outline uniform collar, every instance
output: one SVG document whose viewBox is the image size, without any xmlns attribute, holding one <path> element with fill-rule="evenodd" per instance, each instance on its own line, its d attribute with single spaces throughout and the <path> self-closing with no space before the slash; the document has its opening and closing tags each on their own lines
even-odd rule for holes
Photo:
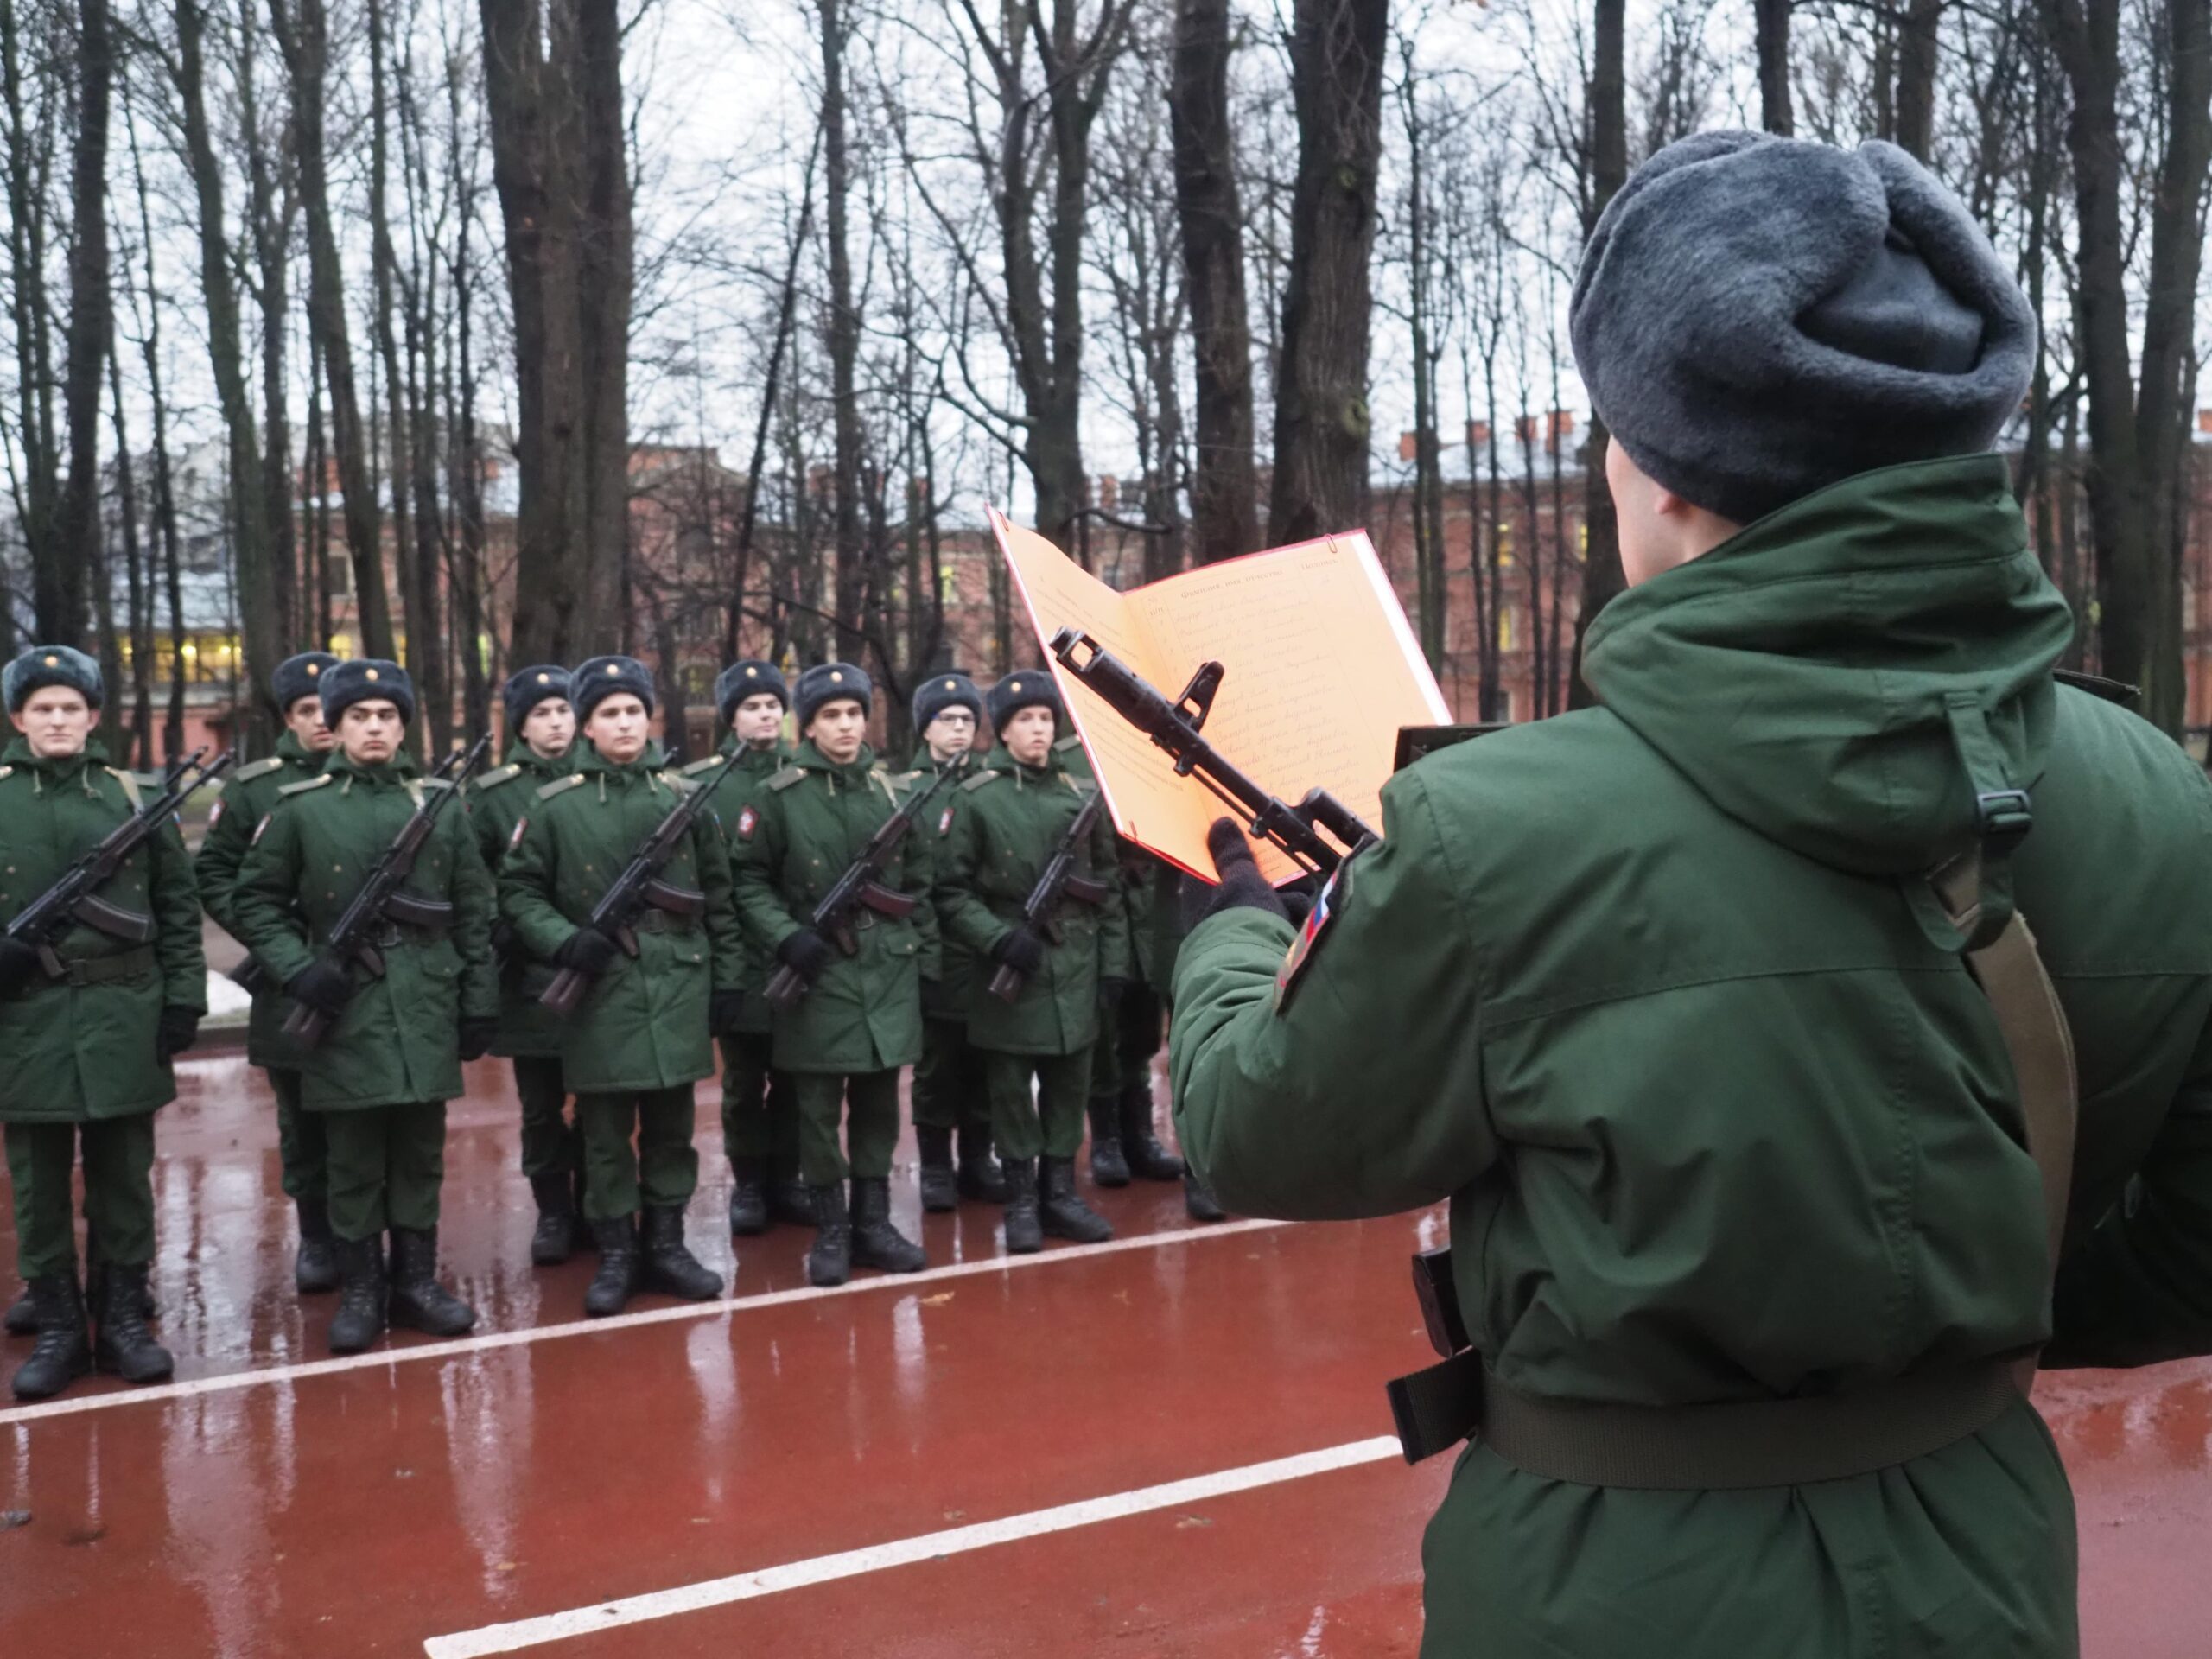
<svg viewBox="0 0 2212 1659">
<path fill-rule="evenodd" d="M 89 740 L 85 748 L 75 754 L 60 758 L 42 758 L 35 754 L 26 737 L 17 733 L 0 754 L 0 762 L 19 769 L 31 769 L 54 779 L 70 778 L 88 766 L 105 766 L 109 759 L 105 746 L 97 736 Z"/>
<path fill-rule="evenodd" d="M 805 770 L 821 772 L 849 783 L 864 783 L 875 764 L 875 754 L 871 746 L 863 743 L 854 760 L 847 766 L 840 766 L 828 760 L 810 739 L 803 741 L 791 758 L 791 764 Z"/>
</svg>

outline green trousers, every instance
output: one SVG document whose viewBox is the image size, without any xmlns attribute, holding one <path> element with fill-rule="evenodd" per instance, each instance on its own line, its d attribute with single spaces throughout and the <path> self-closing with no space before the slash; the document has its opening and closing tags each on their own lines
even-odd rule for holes
<svg viewBox="0 0 2212 1659">
<path fill-rule="evenodd" d="M 571 1174 L 582 1166 L 580 1134 L 564 1120 L 567 1095 L 561 1059 L 549 1056 L 516 1056 L 512 1058 L 521 1114 L 521 1157 L 523 1172 L 528 1179 L 547 1174 Z"/>
<path fill-rule="evenodd" d="M 293 1199 L 323 1200 L 327 1197 L 327 1140 L 323 1116 L 303 1109 L 302 1073 L 296 1069 L 270 1067 L 264 1072 L 276 1100 L 283 1191 Z"/>
<path fill-rule="evenodd" d="M 440 1213 L 447 1108 L 443 1101 L 320 1112 L 328 1141 L 328 1205 L 333 1230 L 340 1240 L 357 1241 L 375 1237 L 391 1228 L 419 1232 L 436 1228 Z"/>
<path fill-rule="evenodd" d="M 898 1068 L 863 1073 L 793 1073 L 791 1079 L 798 1098 L 800 1123 L 801 1175 L 809 1186 L 832 1186 L 848 1179 L 878 1179 L 888 1178 L 899 1134 Z M 849 1145 L 849 1163 L 840 1136 L 841 1117 L 844 1122 L 844 1141 Z"/>
<path fill-rule="evenodd" d="M 688 1084 L 664 1090 L 576 1096 L 576 1119 L 581 1135 L 585 1179 L 583 1212 L 588 1221 L 618 1219 L 635 1215 L 642 1208 L 683 1208 L 696 1189 L 698 1160 L 693 1144 L 694 1090 Z"/>
<path fill-rule="evenodd" d="M 73 1174 L 81 1143 L 87 1224 L 98 1234 L 101 1260 L 128 1267 L 149 1264 L 154 1255 L 154 1203 L 149 1183 L 155 1142 L 153 1112 L 77 1123 L 7 1123 L 5 1144 L 18 1246 L 17 1270 L 27 1281 L 75 1271 L 76 1259 L 73 1212 Z"/>
<path fill-rule="evenodd" d="M 994 1143 L 1001 1159 L 1073 1158 L 1082 1146 L 1093 1052 L 1087 1050 L 1068 1056 L 1029 1056 L 986 1051 L 984 1063 L 991 1108 Z M 1033 1101 L 1031 1088 L 1033 1074 L 1036 1081 L 1036 1096 Z"/>
<path fill-rule="evenodd" d="M 772 1067 L 772 1038 L 768 1033 L 725 1033 L 720 1039 L 723 1058 L 721 1117 L 726 1155 L 731 1160 L 767 1160 L 779 1177 L 797 1171 L 800 1162 L 799 1110 L 791 1077 Z"/>
<path fill-rule="evenodd" d="M 991 1118 L 982 1054 L 968 1042 L 968 1027 L 962 1020 L 925 1019 L 923 1055 L 914 1070 L 911 1114 L 917 1127 L 988 1132 Z"/>
<path fill-rule="evenodd" d="M 1094 1048 L 1090 1090 L 1093 1098 L 1117 1098 L 1128 1080 L 1149 1081 L 1150 1064 L 1163 1041 L 1162 1001 L 1149 986 L 1134 981 L 1128 984 Z"/>
</svg>

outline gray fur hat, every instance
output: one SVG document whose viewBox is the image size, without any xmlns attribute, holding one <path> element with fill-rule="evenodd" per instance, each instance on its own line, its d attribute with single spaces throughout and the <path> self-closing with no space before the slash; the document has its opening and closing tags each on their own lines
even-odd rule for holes
<svg viewBox="0 0 2212 1659">
<path fill-rule="evenodd" d="M 788 713 L 791 702 L 791 691 L 782 673 L 773 664 L 762 659 L 741 659 L 721 671 L 715 687 L 717 709 L 725 726 L 734 725 L 735 713 L 745 700 L 755 695 L 768 694 L 775 696 Z"/>
<path fill-rule="evenodd" d="M 571 696 L 572 687 L 570 671 L 558 664 L 544 664 L 526 666 L 512 674 L 503 686 L 500 694 L 511 741 L 519 738 L 524 723 L 538 703 L 556 699 L 566 701 Z"/>
<path fill-rule="evenodd" d="M 970 677 L 957 670 L 942 670 L 923 679 L 912 693 L 911 709 L 915 733 L 924 732 L 938 715 L 951 708 L 965 707 L 971 710 L 980 725 L 985 713 L 984 696 Z"/>
<path fill-rule="evenodd" d="M 99 709 L 103 704 L 103 681 L 97 662 L 83 652 L 65 645 L 33 645 L 8 664 L 0 678 L 0 685 L 9 713 L 18 713 L 35 691 L 49 687 L 61 687 L 78 690 L 92 709 Z"/>
<path fill-rule="evenodd" d="M 2018 282 L 1958 198 L 1904 149 L 1873 140 L 1853 151 L 1758 133 L 1723 131 L 1697 135 L 1662 149 L 1638 168 L 1605 210 L 1586 246 L 1573 291 L 1570 322 L 1575 358 L 1595 410 L 1640 468 L 1670 492 L 1742 524 L 1845 478 L 1887 466 L 1986 451 L 2023 400 L 2037 353 L 2037 321 Z"/>
<path fill-rule="evenodd" d="M 1026 708 L 1039 705 L 1052 709 L 1057 727 L 1065 721 L 1065 711 L 1054 677 L 1047 670 L 1018 670 L 1001 678 L 988 692 L 988 716 L 994 734 L 1001 733 L 1014 714 Z"/>
<path fill-rule="evenodd" d="M 625 655 L 613 654 L 594 657 L 577 665 L 572 673 L 569 699 L 580 723 L 588 720 L 598 704 L 610 696 L 626 694 L 639 697 L 648 716 L 655 711 L 656 701 L 652 675 L 638 659 Z"/>
<path fill-rule="evenodd" d="M 800 674 L 796 689 L 794 709 L 802 734 L 815 715 L 827 702 L 845 698 L 858 700 L 864 712 L 872 712 L 873 686 L 869 676 L 855 664 L 833 661 L 808 668 Z"/>
<path fill-rule="evenodd" d="M 339 664 L 341 659 L 327 652 L 308 651 L 289 657 L 277 664 L 271 676 L 271 691 L 280 714 L 289 716 L 295 704 L 309 696 L 320 696 L 321 675 Z"/>
<path fill-rule="evenodd" d="M 342 661 L 324 671 L 319 677 L 325 723 L 335 730 L 344 710 L 354 703 L 376 700 L 390 701 L 397 706 L 404 722 L 412 722 L 417 710 L 412 679 L 399 664 L 387 659 L 365 658 Z"/>
</svg>

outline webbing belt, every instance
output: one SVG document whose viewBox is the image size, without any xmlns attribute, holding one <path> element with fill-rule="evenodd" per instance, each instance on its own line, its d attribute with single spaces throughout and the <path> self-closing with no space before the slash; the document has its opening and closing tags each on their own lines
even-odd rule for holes
<svg viewBox="0 0 2212 1659">
<path fill-rule="evenodd" d="M 61 959 L 63 972 L 60 979 L 33 983 L 65 983 L 79 988 L 117 982 L 156 971 L 159 966 L 156 953 L 151 946 L 140 946 L 111 954 L 92 957 Z"/>
<path fill-rule="evenodd" d="M 1800 1484 L 1868 1473 L 1936 1451 L 1986 1427 L 2031 1387 L 2037 1358 L 2034 1351 L 1905 1376 L 1881 1384 L 1828 1395 L 1666 1407 L 1631 1406 L 1527 1395 L 1488 1374 L 1480 1354 L 1471 1348 L 1388 1385 L 1394 1416 L 1408 1462 L 1417 1462 L 1474 1435 L 1514 1465 L 1543 1477 L 1576 1484 L 1634 1489 L 1721 1490 Z M 2049 1262 L 2055 1268 L 2065 1229 L 2078 1105 L 2071 1039 L 2059 1001 L 2024 920 L 2013 910 L 1991 939 L 1964 952 L 1967 967 L 1993 1009 L 2019 1091 L 2028 1151 L 2042 1178 Z M 1974 850 L 1935 874 L 1930 884 L 1953 925 L 1971 941 L 1982 915 L 1981 853 Z"/>
</svg>

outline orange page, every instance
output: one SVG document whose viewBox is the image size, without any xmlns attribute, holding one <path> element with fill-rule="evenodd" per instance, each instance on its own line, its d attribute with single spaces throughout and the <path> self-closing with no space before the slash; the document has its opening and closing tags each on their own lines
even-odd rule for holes
<svg viewBox="0 0 2212 1659">
<path fill-rule="evenodd" d="M 1172 700 L 1203 661 L 1219 660 L 1227 672 L 1203 731 L 1226 757 L 1264 787 L 1293 804 L 1311 788 L 1325 788 L 1379 831 L 1381 787 L 1390 774 L 1398 727 L 1446 722 L 1449 711 L 1365 532 L 1359 531 L 1211 565 L 1123 593 L 1084 572 L 1048 541 L 992 512 L 991 524 L 1042 645 L 1063 626 L 1087 632 Z M 1228 808 L 1195 779 L 1176 777 L 1171 759 L 1053 661 L 1052 666 L 1121 834 L 1182 867 L 1211 877 L 1205 832 Z M 1262 842 L 1255 853 L 1268 879 L 1281 883 L 1300 873 L 1287 857 Z"/>
</svg>

